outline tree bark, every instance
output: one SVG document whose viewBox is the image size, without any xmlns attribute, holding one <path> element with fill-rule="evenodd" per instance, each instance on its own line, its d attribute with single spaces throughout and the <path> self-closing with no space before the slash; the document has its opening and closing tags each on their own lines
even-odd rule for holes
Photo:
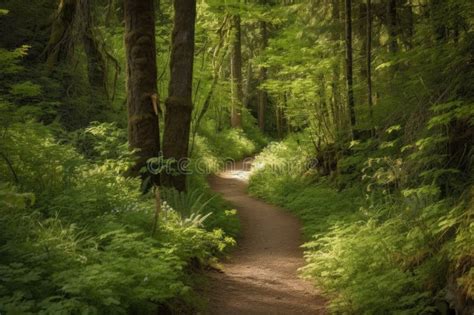
<svg viewBox="0 0 474 315">
<path fill-rule="evenodd" d="M 196 0 L 174 0 L 174 6 L 175 16 L 172 37 L 172 45 L 170 65 L 170 77 L 168 97 L 165 104 L 166 108 L 164 136 L 163 141 L 163 154 L 165 159 L 174 158 L 177 162 L 178 174 L 163 174 L 162 179 L 163 185 L 174 188 L 180 191 L 186 191 L 186 185 L 185 162 L 188 156 L 188 152 L 191 118 L 193 106 L 192 101 L 192 86 L 194 54 L 194 43 L 196 11 Z"/>
<path fill-rule="evenodd" d="M 355 106 L 353 88 L 353 62 L 352 39 L 352 12 L 351 14 L 352 6 L 352 0 L 345 0 L 345 14 L 346 12 L 345 21 L 345 28 L 346 60 L 346 74 L 347 96 L 347 103 L 350 115 L 350 121 L 352 129 L 353 130 L 356 123 Z"/>
<path fill-rule="evenodd" d="M 407 32 L 406 31 L 405 41 L 406 47 L 408 50 L 413 48 L 414 25 L 414 19 L 413 6 L 410 0 L 409 0 L 405 8 L 406 12 L 407 20 L 407 28 L 406 26 Z"/>
<path fill-rule="evenodd" d="M 87 59 L 87 64 L 88 80 L 90 85 L 92 89 L 107 96 L 107 80 L 104 57 L 101 54 L 96 41 L 93 36 L 92 32 L 88 31 L 83 36 L 83 44 Z"/>
<path fill-rule="evenodd" d="M 267 106 L 268 100 L 267 93 L 261 86 L 258 92 L 258 123 L 260 130 L 264 131 L 265 127 L 265 111 Z M 267 23 L 264 21 L 260 21 L 261 38 L 262 40 L 261 48 L 261 52 L 264 52 L 268 44 L 268 36 Z M 259 77 L 260 85 L 266 81 L 267 75 L 267 69 L 264 67 L 260 67 L 260 72 Z"/>
<path fill-rule="evenodd" d="M 335 124 L 337 130 L 341 130 L 343 125 L 342 104 L 340 91 L 339 90 L 341 65 L 340 65 L 339 58 L 333 68 L 332 91 L 332 97 L 333 113 Z M 332 18 L 335 25 L 335 29 L 333 32 L 332 40 L 337 43 L 334 48 L 333 52 L 336 57 L 339 53 L 340 48 L 340 44 L 342 41 L 342 21 L 340 12 L 340 8 L 341 0 L 332 0 Z"/>
<path fill-rule="evenodd" d="M 241 41 L 241 20 L 240 15 L 235 15 L 231 17 L 234 31 L 233 38 L 231 61 L 232 92 L 231 124 L 231 127 L 236 128 L 242 128 L 242 116 L 243 97 L 242 74 L 242 64 Z"/>
<path fill-rule="evenodd" d="M 360 48 L 360 55 L 359 53 L 361 65 L 360 70 L 361 80 L 366 81 L 367 75 L 367 70 L 365 66 L 367 51 L 367 4 L 363 2 L 359 3 L 358 26 L 358 34 L 361 43 Z"/>
<path fill-rule="evenodd" d="M 159 129 L 157 113 L 153 103 L 156 98 L 157 73 L 156 64 L 155 30 L 154 17 L 154 0 L 124 0 L 126 62 L 127 68 L 127 82 L 126 86 L 127 94 L 128 122 L 128 138 L 131 149 L 137 149 L 135 165 L 131 167 L 130 174 L 135 176 L 140 174 L 140 169 L 144 167 L 148 159 L 159 155 L 160 147 Z M 159 184 L 159 176 L 152 176 L 153 183 Z"/>
<path fill-rule="evenodd" d="M 105 61 L 104 57 L 99 48 L 99 45 L 93 31 L 92 9 L 91 0 L 82 0 L 83 10 L 83 23 L 82 40 L 87 60 L 87 67 L 89 83 L 92 89 L 107 96 L 107 79 Z"/>
<path fill-rule="evenodd" d="M 105 118 L 105 112 L 108 107 L 108 99 L 109 97 L 107 89 L 107 74 L 106 63 L 103 51 L 100 49 L 98 40 L 93 31 L 94 25 L 92 14 L 91 0 L 82 0 L 79 2 L 82 7 L 82 20 L 83 18 L 81 34 L 82 32 L 82 41 L 87 61 L 87 71 L 88 79 L 91 90 L 90 96 L 91 100 L 91 104 L 95 104 L 93 109 L 97 114 L 96 119 Z"/>
<path fill-rule="evenodd" d="M 389 40 L 389 44 L 388 46 L 389 52 L 394 53 L 398 51 L 397 35 L 397 1 L 395 0 L 388 0 L 387 7 L 387 21 Z"/>
<path fill-rule="evenodd" d="M 54 15 L 51 30 L 51 34 L 46 48 L 47 56 L 47 62 L 48 68 L 53 69 L 55 65 L 64 61 L 71 52 L 72 48 L 73 38 L 72 26 L 74 21 L 77 10 L 77 0 L 60 0 L 57 11 Z"/>
<path fill-rule="evenodd" d="M 369 115 L 371 126 L 371 130 L 373 130 L 374 126 L 373 108 L 372 93 L 372 71 L 371 67 L 372 57 L 371 55 L 372 51 L 372 15 L 371 0 L 367 0 L 366 11 L 367 9 L 366 15 L 367 21 L 366 26 L 367 24 L 366 49 L 366 54 L 367 52 L 366 58 L 367 90 L 367 94 L 369 111 Z"/>
<path fill-rule="evenodd" d="M 287 128 L 290 125 L 286 123 L 283 110 L 287 107 L 287 94 L 285 91 L 282 96 L 283 100 L 283 104 L 279 105 L 277 104 L 275 109 L 276 119 L 276 124 L 277 134 L 279 139 L 283 139 L 284 134 L 283 130 L 286 124 Z"/>
<path fill-rule="evenodd" d="M 276 121 L 276 126 L 278 139 L 282 139 L 282 134 L 281 117 L 281 107 L 278 105 L 277 104 L 275 112 L 276 116 L 275 123 Z"/>
</svg>

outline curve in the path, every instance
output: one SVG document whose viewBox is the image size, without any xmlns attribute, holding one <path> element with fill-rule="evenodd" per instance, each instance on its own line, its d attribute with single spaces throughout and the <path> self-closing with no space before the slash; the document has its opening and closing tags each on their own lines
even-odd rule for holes
<svg viewBox="0 0 474 315">
<path fill-rule="evenodd" d="M 212 189 L 219 193 L 237 209 L 241 222 L 241 236 L 238 241 L 238 246 L 232 254 L 230 259 L 223 264 L 222 272 L 214 271 L 210 273 L 211 280 L 208 294 L 210 314 L 230 315 L 235 314 L 280 314 L 284 315 L 301 314 L 325 314 L 325 300 L 310 283 L 305 282 L 297 277 L 297 269 L 304 264 L 301 247 L 300 223 L 294 216 L 274 206 L 249 196 L 246 192 L 247 180 L 250 163 L 240 162 L 233 169 L 212 177 L 208 180 Z"/>
</svg>

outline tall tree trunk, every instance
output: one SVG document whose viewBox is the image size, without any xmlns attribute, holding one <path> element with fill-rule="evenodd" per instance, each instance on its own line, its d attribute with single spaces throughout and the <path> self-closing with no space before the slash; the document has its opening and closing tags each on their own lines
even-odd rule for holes
<svg viewBox="0 0 474 315">
<path fill-rule="evenodd" d="M 388 48 L 389 48 L 389 52 L 394 53 L 398 51 L 397 35 L 397 0 L 388 0 L 387 7 L 387 22 L 389 39 L 389 43 Z"/>
<path fill-rule="evenodd" d="M 127 68 L 127 82 L 126 86 L 127 94 L 128 122 L 128 136 L 129 144 L 132 149 L 138 149 L 136 163 L 130 170 L 131 175 L 138 175 L 141 168 L 145 166 L 148 159 L 159 155 L 160 147 L 159 129 L 157 113 L 155 105 L 157 80 L 155 34 L 154 11 L 154 0 L 124 0 L 125 29 L 125 41 Z M 159 185 L 159 176 L 152 176 L 153 182 Z"/>
<path fill-rule="evenodd" d="M 174 188 L 180 191 L 186 191 L 185 159 L 188 157 L 188 152 L 191 118 L 193 106 L 192 101 L 192 87 L 194 52 L 195 23 L 196 15 L 196 0 L 174 0 L 174 6 L 175 16 L 172 37 L 172 45 L 170 65 L 170 77 L 168 97 L 165 104 L 166 106 L 165 125 L 163 141 L 163 154 L 166 159 L 174 158 L 177 162 L 178 170 L 178 174 L 163 174 L 162 179 L 163 185 Z"/>
<path fill-rule="evenodd" d="M 82 36 L 82 41 L 87 61 L 87 71 L 88 79 L 92 92 L 90 96 L 92 105 L 94 103 L 94 111 L 97 112 L 99 118 L 104 115 L 104 113 L 108 106 L 107 77 L 106 62 L 103 54 L 99 47 L 99 44 L 93 30 L 94 25 L 92 15 L 92 11 L 91 0 L 81 0 L 80 2 L 83 17 Z"/>
<path fill-rule="evenodd" d="M 231 124 L 233 128 L 242 128 L 242 110 L 243 102 L 242 69 L 241 37 L 241 20 L 240 15 L 234 15 L 232 17 L 233 31 L 234 29 L 233 39 L 231 61 L 232 92 Z"/>
<path fill-rule="evenodd" d="M 411 0 L 407 0 L 407 4 L 405 7 L 407 19 L 407 24 L 406 28 L 407 30 L 405 38 L 405 42 L 407 50 L 412 49 L 413 47 L 414 26 L 414 19 L 413 6 L 411 2 Z"/>
<path fill-rule="evenodd" d="M 371 55 L 372 51 L 372 15 L 371 0 L 367 0 L 366 10 L 367 10 L 366 16 L 367 20 L 367 28 L 366 45 L 367 43 L 366 49 L 366 53 L 367 53 L 366 57 L 367 91 L 368 105 L 369 111 L 369 115 L 371 126 L 371 130 L 373 130 L 374 126 L 373 108 L 372 93 L 372 71 L 371 67 L 372 57 Z"/>
<path fill-rule="evenodd" d="M 253 83 L 253 69 L 252 64 L 249 59 L 249 62 L 247 62 L 247 68 L 246 75 L 247 77 L 245 81 L 245 86 L 243 89 L 243 98 L 242 105 L 244 108 L 248 108 L 250 104 Z"/>
<path fill-rule="evenodd" d="M 90 85 L 93 90 L 98 92 L 107 96 L 107 79 L 105 65 L 105 60 L 98 47 L 98 45 L 91 31 L 87 31 L 83 36 L 83 44 L 87 59 L 87 64 L 88 80 Z"/>
<path fill-rule="evenodd" d="M 332 95 L 333 113 L 335 124 L 337 130 L 341 130 L 343 125 L 342 120 L 343 115 L 341 113 L 341 97 L 339 88 L 340 80 L 340 64 L 339 58 L 333 68 L 332 91 Z M 340 8 L 341 0 L 332 0 L 332 19 L 336 26 L 333 32 L 332 40 L 336 43 L 333 52 L 336 57 L 339 53 L 340 47 L 340 42 L 342 42 L 342 20 L 340 14 Z"/>
<path fill-rule="evenodd" d="M 359 69 L 360 75 L 359 79 L 362 84 L 354 86 L 355 102 L 361 105 L 368 104 L 368 97 L 366 86 L 362 83 L 366 83 L 368 75 L 367 70 L 367 8 L 367 4 L 362 1 L 358 3 L 358 7 L 357 26 L 358 34 L 353 36 L 359 39 L 359 43 L 360 43 L 358 52 L 359 54 L 358 58 L 356 57 L 357 62 L 359 62 Z"/>
<path fill-rule="evenodd" d="M 356 123 L 355 106 L 353 88 L 353 62 L 352 39 L 352 16 L 351 12 L 352 8 L 352 0 L 345 0 L 345 14 L 346 12 L 345 21 L 345 32 L 346 54 L 346 74 L 347 96 L 347 103 L 349 111 L 350 117 L 350 121 L 352 129 L 353 130 Z"/>
<path fill-rule="evenodd" d="M 366 81 L 367 75 L 365 64 L 367 52 L 367 4 L 363 2 L 359 2 L 358 25 L 358 35 L 360 39 L 361 44 L 359 53 L 361 65 L 360 70 L 361 80 Z"/>
<path fill-rule="evenodd" d="M 51 34 L 46 48 L 48 68 L 52 69 L 59 63 L 65 61 L 69 53 L 71 53 L 73 45 L 73 25 L 77 11 L 77 0 L 60 0 L 57 10 L 54 15 L 51 30 Z"/>
<path fill-rule="evenodd" d="M 88 79 L 91 87 L 95 90 L 106 93 L 106 82 L 107 80 L 105 62 L 104 57 L 99 49 L 99 45 L 93 31 L 94 24 L 92 17 L 92 11 L 91 0 L 81 0 L 83 16 L 83 23 L 82 40 L 87 60 Z"/>
<path fill-rule="evenodd" d="M 275 119 L 277 132 L 278 139 L 282 139 L 282 134 L 281 117 L 281 108 L 278 104 L 276 107 L 275 113 L 276 115 Z"/>
<path fill-rule="evenodd" d="M 431 0 L 428 7 L 429 9 L 429 14 L 433 24 L 433 28 L 436 41 L 441 42 L 445 42 L 448 40 L 450 31 L 448 25 L 448 20 L 445 16 L 447 9 L 447 5 L 446 0 Z"/>
<path fill-rule="evenodd" d="M 268 100 L 267 93 L 261 86 L 258 92 L 258 122 L 259 128 L 263 131 L 265 128 L 265 111 L 267 106 Z M 261 48 L 261 52 L 264 52 L 268 44 L 268 36 L 267 23 L 264 21 L 260 21 L 261 38 L 262 40 Z M 260 67 L 260 72 L 259 77 L 260 85 L 265 82 L 267 75 L 267 71 L 266 67 Z"/>
<path fill-rule="evenodd" d="M 275 111 L 276 117 L 276 124 L 277 134 L 279 139 L 282 139 L 284 134 L 283 130 L 286 124 L 287 128 L 290 125 L 286 123 L 283 110 L 287 107 L 287 94 L 288 93 L 284 92 L 282 98 L 283 98 L 283 102 L 282 106 L 276 105 Z"/>
</svg>

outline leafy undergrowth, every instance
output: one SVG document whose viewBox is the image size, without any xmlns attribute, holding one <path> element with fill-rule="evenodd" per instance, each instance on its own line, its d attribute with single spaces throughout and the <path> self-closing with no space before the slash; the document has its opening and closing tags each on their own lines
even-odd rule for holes
<svg viewBox="0 0 474 315">
<path fill-rule="evenodd" d="M 198 132 L 192 143 L 192 168 L 202 172 L 206 170 L 209 173 L 215 172 L 228 161 L 238 161 L 244 158 L 251 156 L 262 149 L 269 141 L 256 126 L 255 119 L 248 113 L 244 110 L 244 129 L 238 129 L 228 128 L 219 130 L 212 121 L 207 121 L 200 127 Z"/>
<path fill-rule="evenodd" d="M 427 164 L 425 158 L 436 158 L 440 156 L 438 142 L 429 139 L 415 143 L 411 151 L 404 154 L 396 153 L 401 147 L 391 147 L 387 153 L 387 143 L 351 143 L 350 154 L 338 160 L 338 170 L 329 177 L 319 175 L 311 157 L 311 149 L 303 146 L 293 137 L 279 143 L 273 143 L 256 157 L 249 187 L 250 193 L 286 208 L 298 215 L 302 220 L 307 241 L 304 246 L 307 265 L 300 270 L 302 276 L 311 280 L 324 289 L 331 301 L 330 310 L 337 314 L 429 314 L 447 311 L 448 307 L 466 308 L 472 300 L 474 284 L 472 261 L 474 250 L 474 232 L 472 194 L 468 185 L 457 186 L 464 174 L 451 170 L 446 171 L 438 164 Z M 428 176 L 433 175 L 433 168 L 438 176 L 445 176 L 438 186 L 435 176 L 425 182 L 418 177 L 409 176 L 412 172 Z M 441 190 L 447 186 L 452 189 L 449 197 Z M 456 187 L 457 194 L 452 190 Z"/>
<path fill-rule="evenodd" d="M 17 122 L 9 124 L 0 145 L 8 163 L 0 163 L 1 184 L 0 191 L 0 313 L 17 314 L 72 314 L 77 313 L 100 314 L 119 314 L 123 313 L 154 314 L 160 310 L 172 310 L 187 313 L 203 304 L 193 290 L 194 281 L 193 270 L 212 262 L 234 243 L 232 236 L 238 234 L 238 219 L 221 199 L 214 197 L 203 187 L 192 188 L 196 193 L 182 203 L 191 213 L 171 208 L 172 201 L 164 205 L 156 233 L 152 236 L 154 201 L 150 193 L 143 195 L 139 190 L 140 180 L 121 176 L 130 164 L 130 157 L 125 140 L 125 133 L 111 124 L 97 124 L 64 138 L 60 144 L 51 128 L 32 122 Z"/>
<path fill-rule="evenodd" d="M 193 149 L 189 167 L 190 175 L 188 178 L 188 185 L 191 191 L 198 190 L 204 194 L 203 199 L 213 199 L 206 206 L 206 210 L 214 213 L 206 220 L 208 227 L 216 227 L 224 229 L 228 235 L 235 237 L 239 234 L 240 225 L 235 210 L 228 210 L 222 211 L 222 209 L 230 209 L 230 205 L 219 195 L 214 194 L 210 191 L 207 179 L 208 176 L 221 170 L 233 162 L 239 161 L 254 154 L 267 144 L 268 140 L 255 125 L 254 121 L 255 119 L 245 112 L 245 131 L 242 129 L 226 129 L 216 132 L 216 127 L 211 121 L 207 121 L 200 129 L 193 141 L 192 145 Z"/>
<path fill-rule="evenodd" d="M 253 195 L 264 199 L 274 204 L 287 208 L 298 216 L 303 224 L 303 232 L 306 239 L 310 239 L 315 234 L 323 233 L 333 226 L 353 219 L 359 215 L 358 211 L 360 189 L 352 188 L 339 192 L 324 181 L 314 183 L 314 178 L 310 175 L 306 176 L 294 169 L 303 167 L 304 163 L 288 160 L 296 155 L 288 154 L 293 151 L 286 143 L 275 143 L 266 148 L 254 161 L 254 168 L 249 186 L 249 192 Z M 284 167 L 289 167 L 290 169 L 283 170 Z M 290 163 L 287 165 L 283 166 L 283 163 Z"/>
</svg>

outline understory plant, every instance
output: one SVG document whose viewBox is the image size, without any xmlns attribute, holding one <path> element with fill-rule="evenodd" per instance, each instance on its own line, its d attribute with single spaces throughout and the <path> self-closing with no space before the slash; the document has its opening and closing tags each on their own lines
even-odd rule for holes
<svg viewBox="0 0 474 315">
<path fill-rule="evenodd" d="M 193 290 L 193 279 L 190 275 L 195 268 L 210 263 L 234 242 L 218 224 L 210 222 L 203 216 L 186 225 L 177 214 L 182 210 L 176 203 L 176 211 L 168 206 L 168 215 L 161 215 L 157 233 L 150 237 L 154 207 L 153 199 L 139 191 L 139 179 L 122 176 L 131 162 L 120 130 L 116 126 L 95 124 L 75 137 L 58 142 L 49 128 L 34 122 L 12 123 L 2 136 L 1 151 L 10 163 L 0 163 L 1 184 L 0 193 L 0 313 L 15 314 L 70 314 L 79 313 L 100 314 L 155 313 L 160 310 L 180 310 L 187 312 L 201 305 Z M 211 206 L 213 199 L 199 195 L 199 210 L 204 214 L 233 217 L 225 211 L 225 204 L 216 202 Z M 194 200 L 195 195 L 181 196 L 183 200 Z"/>
<path fill-rule="evenodd" d="M 389 128 L 385 136 L 366 144 L 361 141 L 349 143 L 332 176 L 321 175 L 311 162 L 311 154 L 295 154 L 295 140 L 290 138 L 265 150 L 256 158 L 250 184 L 250 192 L 282 206 L 297 214 L 303 220 L 303 231 L 308 241 L 304 244 L 306 263 L 300 274 L 323 288 L 330 299 L 330 310 L 337 314 L 430 314 L 447 312 L 450 308 L 468 312 L 472 309 L 473 289 L 473 267 L 474 239 L 472 175 L 472 147 L 454 148 L 456 136 L 450 134 L 458 123 L 472 125 L 472 106 L 460 102 L 434 106 L 431 117 L 412 143 L 404 144 L 400 136 L 393 137 L 392 132 L 403 127 Z M 273 166 L 283 164 L 289 160 L 294 167 L 289 170 Z"/>
</svg>

